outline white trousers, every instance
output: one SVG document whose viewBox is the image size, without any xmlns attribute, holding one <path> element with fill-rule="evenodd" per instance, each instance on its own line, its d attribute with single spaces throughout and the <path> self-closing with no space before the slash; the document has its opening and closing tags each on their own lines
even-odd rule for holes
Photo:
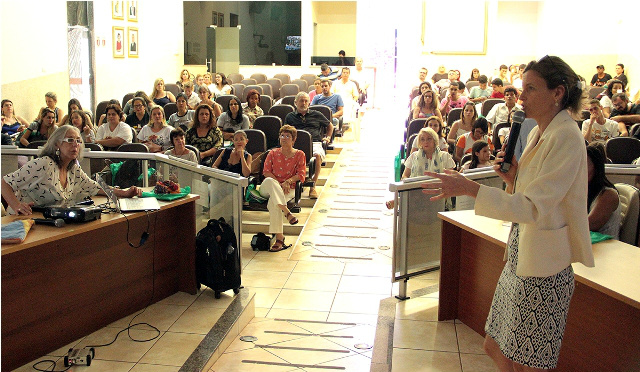
<svg viewBox="0 0 640 372">
<path fill-rule="evenodd" d="M 282 234 L 283 232 L 284 215 L 282 210 L 280 209 L 279 205 L 286 205 L 287 203 L 286 195 L 277 180 L 270 177 L 268 177 L 260 184 L 259 191 L 261 195 L 268 198 L 267 207 L 270 217 L 269 233 L 276 234 Z"/>
</svg>

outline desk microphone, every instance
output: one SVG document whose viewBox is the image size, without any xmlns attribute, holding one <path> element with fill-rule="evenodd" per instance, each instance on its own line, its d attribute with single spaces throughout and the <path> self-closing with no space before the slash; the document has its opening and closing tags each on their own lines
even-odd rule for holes
<svg viewBox="0 0 640 372">
<path fill-rule="evenodd" d="M 49 219 L 33 218 L 35 224 L 49 225 L 57 227 L 61 227 L 65 226 L 65 222 L 64 220 L 60 218 L 54 219 Z"/>
<path fill-rule="evenodd" d="M 515 149 L 521 127 L 521 123 L 525 120 L 525 113 L 522 111 L 516 111 L 513 115 L 512 120 L 513 120 L 507 142 L 507 146 L 504 159 L 500 166 L 500 171 L 504 173 L 508 172 L 511 166 L 511 162 L 515 153 Z"/>
</svg>

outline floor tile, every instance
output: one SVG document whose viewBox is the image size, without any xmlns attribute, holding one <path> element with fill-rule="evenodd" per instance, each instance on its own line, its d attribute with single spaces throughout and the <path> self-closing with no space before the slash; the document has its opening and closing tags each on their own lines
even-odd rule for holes
<svg viewBox="0 0 640 372">
<path fill-rule="evenodd" d="M 411 298 L 407 300 L 398 302 L 396 305 L 396 319 L 418 320 L 423 321 L 438 321 L 438 306 L 439 302 L 438 299 L 425 297 L 419 297 L 417 298 Z"/>
<path fill-rule="evenodd" d="M 343 293 L 337 293 L 335 300 L 331 308 L 331 312 L 353 313 L 374 314 L 378 314 L 379 305 L 380 301 L 388 296 L 373 294 Z"/>
<path fill-rule="evenodd" d="M 408 371 L 415 372 L 462 372 L 459 354 L 454 353 L 420 350 L 402 349 L 394 347 L 392 359 L 392 372 L 404 372 Z"/>
<path fill-rule="evenodd" d="M 455 325 L 451 323 L 421 321 L 395 319 L 394 340 L 393 342 L 394 348 L 401 348 L 453 352 L 458 352 L 458 347 L 455 329 Z"/>
<path fill-rule="evenodd" d="M 350 350 L 341 346 L 331 342 L 324 338 L 317 336 L 310 336 L 301 338 L 294 340 L 279 343 L 271 346 L 278 347 L 303 348 L 311 350 L 276 349 L 266 348 L 266 350 L 291 363 L 296 364 L 308 364 L 313 365 L 322 363 L 342 357 L 357 354 Z M 256 344 L 261 345 L 258 341 Z"/>
<path fill-rule="evenodd" d="M 276 299 L 280 297 L 281 289 L 273 288 L 252 288 L 255 292 L 255 307 L 265 308 L 269 308 L 273 306 Z"/>
<path fill-rule="evenodd" d="M 296 261 L 276 260 L 268 260 L 254 258 L 246 267 L 247 270 L 266 271 L 275 271 L 290 272 L 294 269 L 296 265 Z M 288 252 L 284 251 L 280 251 L 283 253 L 287 253 L 288 258 Z"/>
<path fill-rule="evenodd" d="M 480 354 L 484 355 L 485 353 L 483 347 L 484 337 L 477 333 L 466 325 L 462 323 L 456 323 L 455 325 L 459 347 L 461 353 Z"/>
<path fill-rule="evenodd" d="M 111 328 L 105 327 L 91 334 L 83 339 L 76 347 L 81 348 L 89 346 L 101 345 L 110 343 L 115 340 L 112 344 L 107 346 L 95 347 L 95 360 L 107 360 L 129 362 L 138 362 L 143 356 L 157 341 L 163 335 L 144 327 L 140 326 L 143 330 L 135 329 L 139 327 L 118 334 L 120 330 L 116 328 Z M 151 340 L 146 342 L 140 342 L 134 341 L 129 337 L 129 333 L 133 339 L 140 340 Z"/>
<path fill-rule="evenodd" d="M 265 350 L 258 348 L 254 348 L 252 349 L 222 354 L 211 369 L 217 372 L 288 372 L 293 370 L 292 366 L 281 366 L 247 363 L 243 363 L 242 360 L 252 360 L 268 362 L 283 363 L 287 363 L 286 361 Z"/>
<path fill-rule="evenodd" d="M 341 275 L 331 275 L 307 273 L 299 273 L 293 272 L 283 287 L 289 289 L 307 290 L 318 291 L 335 292 L 341 280 Z"/>
<path fill-rule="evenodd" d="M 152 364 L 157 364 L 175 366 L 182 366 L 188 358 L 193 352 L 203 339 L 205 335 L 165 332 L 163 335 L 155 344 L 144 356 L 140 361 L 141 363 Z"/>
<path fill-rule="evenodd" d="M 225 310 L 221 308 L 195 307 L 191 307 L 184 312 L 180 317 L 168 330 L 172 332 L 193 333 L 206 335 L 216 323 Z"/>
<path fill-rule="evenodd" d="M 322 321 L 326 321 L 329 314 L 329 312 L 325 312 L 304 310 L 298 310 L 284 309 L 272 308 L 269 312 L 267 317 L 275 319 L 286 319 L 305 320 Z"/>
<path fill-rule="evenodd" d="M 376 325 L 378 320 L 377 314 L 367 314 L 349 313 L 345 313 L 335 312 L 331 311 L 326 321 L 333 322 L 348 322 L 352 323 L 361 324 Z"/>
<path fill-rule="evenodd" d="M 255 317 L 258 318 L 265 318 L 271 309 L 270 308 L 256 307 L 255 308 Z"/>
<path fill-rule="evenodd" d="M 346 357 L 325 362 L 318 365 L 321 366 L 331 366 L 344 367 L 346 371 L 351 372 L 369 372 L 371 367 L 371 359 L 363 355 L 359 354 L 355 354 Z"/>
<path fill-rule="evenodd" d="M 290 272 L 274 271 L 267 273 L 263 271 L 251 270 L 243 270 L 242 277 L 242 284 L 247 287 L 251 287 L 255 288 L 259 287 L 274 288 L 282 288 L 286 282 L 290 275 Z"/>
<path fill-rule="evenodd" d="M 234 296 L 233 291 L 229 290 L 221 293 L 219 299 L 215 299 L 215 292 L 208 288 L 202 287 L 206 289 L 204 289 L 201 294 L 198 298 L 190 307 L 208 307 L 221 308 L 226 309 L 233 300 Z"/>
<path fill-rule="evenodd" d="M 181 305 L 188 306 L 192 304 L 198 297 L 200 293 L 194 295 L 179 291 L 168 297 L 158 302 L 158 304 L 169 305 Z"/>
<path fill-rule="evenodd" d="M 300 261 L 296 266 L 293 273 L 301 273 L 324 274 L 342 274 L 344 270 L 345 264 L 337 262 L 318 262 Z"/>
<path fill-rule="evenodd" d="M 184 313 L 188 306 L 180 305 L 165 305 L 156 303 L 146 308 L 144 311 L 133 314 L 117 321 L 109 325 L 109 327 L 118 328 L 122 329 L 127 327 L 130 321 L 135 317 L 132 324 L 146 322 L 157 328 L 161 331 L 165 331 Z M 134 316 L 139 313 L 141 315 Z"/>
<path fill-rule="evenodd" d="M 383 264 L 374 264 L 370 263 L 366 264 L 362 263 L 347 263 L 345 267 L 344 275 L 371 276 L 390 278 L 392 274 L 391 265 Z"/>
<path fill-rule="evenodd" d="M 338 293 L 359 293 L 380 294 L 388 296 L 391 296 L 391 292 L 392 284 L 390 278 L 358 276 L 354 276 L 344 275 L 340 281 L 340 284 L 338 288 Z"/>
<path fill-rule="evenodd" d="M 485 355 L 469 354 L 460 354 L 460 357 L 462 365 L 462 372 L 498 372 L 498 368 L 494 363 L 489 356 Z"/>
<path fill-rule="evenodd" d="M 173 366 L 167 366 L 150 364 L 146 364 L 138 363 L 129 372 L 178 372 L 181 367 Z"/>
<path fill-rule="evenodd" d="M 282 291 L 273 305 L 273 308 L 300 310 L 329 311 L 335 296 L 334 292 L 309 291 L 299 290 L 283 289 Z"/>
</svg>

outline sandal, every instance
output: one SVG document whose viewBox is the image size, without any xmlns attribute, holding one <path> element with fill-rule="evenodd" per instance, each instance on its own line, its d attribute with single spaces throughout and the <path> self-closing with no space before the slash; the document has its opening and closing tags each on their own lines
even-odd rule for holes
<svg viewBox="0 0 640 372">
<path fill-rule="evenodd" d="M 296 217 L 289 212 L 285 216 L 290 224 L 291 225 L 296 225 L 299 221 Z"/>
<path fill-rule="evenodd" d="M 277 239 L 276 241 L 273 245 L 269 250 L 271 252 L 278 252 L 280 251 L 288 248 L 292 246 L 290 245 L 285 245 L 284 242 L 284 237 L 283 240 L 281 240 Z"/>
</svg>

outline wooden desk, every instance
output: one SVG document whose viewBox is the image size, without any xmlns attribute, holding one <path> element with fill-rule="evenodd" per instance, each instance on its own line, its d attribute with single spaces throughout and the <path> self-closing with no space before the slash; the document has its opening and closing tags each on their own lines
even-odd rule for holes
<svg viewBox="0 0 640 372">
<path fill-rule="evenodd" d="M 618 241 L 610 240 L 593 245 L 596 268 L 588 268 L 580 264 L 574 264 L 576 286 L 571 303 L 557 371 L 640 371 L 640 248 Z M 473 211 L 441 212 L 440 217 L 443 221 L 440 287 L 439 320 L 459 319 L 484 337 L 484 327 L 498 279 L 504 266 L 503 256 L 511 225 L 500 221 L 475 215 Z"/>
<path fill-rule="evenodd" d="M 195 201 L 198 195 L 191 195 L 170 203 L 160 202 L 161 210 L 150 213 L 128 213 L 129 241 L 135 246 L 139 245 L 141 234 L 148 229 L 151 235 L 141 248 L 131 248 L 127 242 L 127 220 L 120 214 L 103 214 L 100 220 L 79 224 L 69 224 L 62 228 L 35 224 L 24 243 L 16 245 L 3 245 L 1 254 L 2 370 L 11 370 L 91 333 L 113 322 L 131 314 L 178 291 L 195 294 L 197 290 L 195 271 Z M 19 218 L 18 216 L 2 217 L 2 224 Z"/>
</svg>

